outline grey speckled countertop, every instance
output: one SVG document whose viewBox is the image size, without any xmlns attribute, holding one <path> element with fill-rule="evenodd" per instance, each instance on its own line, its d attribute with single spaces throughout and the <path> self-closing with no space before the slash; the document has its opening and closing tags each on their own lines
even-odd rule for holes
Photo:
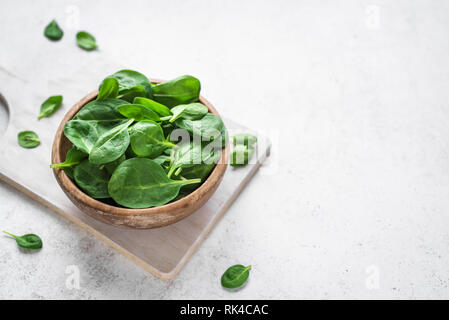
<svg viewBox="0 0 449 320">
<path fill-rule="evenodd" d="M 25 254 L 7 237 L 0 236 L 0 298 L 84 298 L 191 299 L 204 298 L 449 298 L 449 200 L 449 92 L 447 88 L 449 76 L 449 3 L 445 1 L 285 1 L 279 2 L 243 1 L 116 1 L 21 1 L 1 0 L 0 5 L 0 71 L 53 88 L 52 77 L 90 57 L 108 58 L 157 78 L 169 78 L 189 72 L 201 79 L 205 94 L 224 115 L 255 129 L 266 130 L 273 140 L 273 156 L 270 164 L 257 174 L 177 277 L 169 282 L 156 278 L 85 231 L 3 183 L 0 183 L 0 228 L 19 233 L 36 232 L 45 240 L 44 248 L 37 253 Z M 229 292 L 220 288 L 219 279 L 226 267 L 236 263 L 253 264 L 249 283 L 241 291 Z M 73 41 L 77 29 L 87 30 L 96 36 L 101 50 L 91 53 L 80 52 Z M 45 26 L 54 17 L 64 27 L 65 35 L 61 43 L 50 43 L 41 35 Z M 48 60 L 40 48 L 49 45 L 60 59 Z M 80 286 L 76 289 L 70 281 L 74 269 L 79 270 Z M 87 93 L 98 80 L 93 78 L 91 83 L 78 85 L 77 90 Z M 31 60 L 40 74 L 41 78 L 29 79 Z"/>
</svg>

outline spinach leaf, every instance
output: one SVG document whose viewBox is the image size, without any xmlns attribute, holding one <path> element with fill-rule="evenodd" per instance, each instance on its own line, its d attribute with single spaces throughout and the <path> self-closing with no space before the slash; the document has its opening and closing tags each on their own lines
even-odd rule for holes
<svg viewBox="0 0 449 320">
<path fill-rule="evenodd" d="M 183 119 L 179 119 L 174 122 L 178 127 L 186 130 L 192 135 L 197 135 L 201 137 L 203 141 L 215 140 L 216 139 L 221 138 L 221 133 L 223 129 L 224 125 L 220 117 L 213 114 L 208 113 L 202 118 L 198 120 Z"/>
<path fill-rule="evenodd" d="M 128 132 L 128 128 L 134 121 L 134 119 L 130 119 L 130 120 L 122 124 L 115 127 L 101 135 L 95 143 L 91 150 L 89 154 L 89 161 L 94 164 L 105 164 L 113 161 L 117 159 L 124 154 L 130 142 L 130 137 Z"/>
<path fill-rule="evenodd" d="M 90 196 L 97 199 L 108 198 L 110 197 L 108 191 L 108 183 L 110 176 L 105 169 L 100 169 L 100 166 L 92 163 L 87 159 L 86 159 L 75 167 L 74 173 L 74 177 L 75 181 L 80 188 Z"/>
<path fill-rule="evenodd" d="M 180 168 L 187 168 L 192 167 L 196 165 L 203 164 L 216 164 L 221 156 L 221 151 L 216 153 L 215 149 L 209 149 L 204 147 L 203 145 L 192 142 L 182 145 L 174 151 L 174 153 L 169 171 L 168 172 L 169 179 L 175 171 Z"/>
<path fill-rule="evenodd" d="M 152 160 L 145 158 L 133 158 L 125 161 L 118 166 L 114 172 L 109 182 L 108 189 L 111 196 L 118 204 L 130 208 L 144 208 L 163 205 L 167 203 L 178 195 L 181 186 L 193 183 L 198 183 L 201 179 L 181 180 L 170 180 L 161 166 Z"/>
<path fill-rule="evenodd" d="M 40 114 L 37 119 L 40 119 L 44 117 L 47 117 L 51 115 L 58 110 L 62 103 L 63 98 L 60 94 L 59 96 L 52 96 L 50 97 L 42 103 L 41 107 Z"/>
<path fill-rule="evenodd" d="M 129 102 L 133 101 L 136 97 L 145 97 L 146 93 L 145 88 L 141 85 L 136 85 L 136 86 L 122 90 L 119 95 L 118 98 L 125 100 Z"/>
<path fill-rule="evenodd" d="M 52 20 L 46 27 L 44 31 L 44 35 L 49 39 L 55 41 L 60 40 L 63 36 L 63 32 L 55 20 Z"/>
<path fill-rule="evenodd" d="M 160 155 L 153 159 L 152 159 L 153 161 L 162 166 L 167 163 L 170 163 L 171 161 L 171 160 L 170 156 L 164 155 Z M 192 177 L 195 178 L 197 177 Z"/>
<path fill-rule="evenodd" d="M 182 169 L 181 173 L 183 178 L 190 179 L 196 178 L 201 179 L 201 182 L 204 182 L 215 167 L 216 163 L 213 162 L 208 164 L 204 163 L 198 164 L 191 167 L 186 168 L 182 168 Z M 199 187 L 200 183 L 196 184 L 187 185 L 182 187 L 181 191 L 192 191 Z"/>
<path fill-rule="evenodd" d="M 121 114 L 127 118 L 131 119 L 135 119 L 136 121 L 149 120 L 160 121 L 160 119 L 158 115 L 151 109 L 142 105 L 138 104 L 126 104 L 121 106 L 120 107 L 119 105 L 118 110 Z"/>
<path fill-rule="evenodd" d="M 176 146 L 173 143 L 169 142 L 164 139 L 164 135 L 161 127 L 157 123 L 150 121 L 142 121 L 137 123 L 129 129 L 131 147 L 133 151 L 137 156 L 142 157 L 148 157 L 153 158 L 159 156 L 167 148 L 171 148 Z"/>
<path fill-rule="evenodd" d="M 76 34 L 76 38 L 78 46 L 83 49 L 89 51 L 96 49 L 98 46 L 95 39 L 92 35 L 87 32 L 83 31 L 81 31 Z"/>
<path fill-rule="evenodd" d="M 77 120 L 71 120 L 66 123 L 64 127 L 64 133 L 67 138 L 79 149 L 85 153 L 89 154 L 93 147 L 99 136 L 97 122 L 93 121 Z M 115 125 L 110 127 L 116 126 Z"/>
<path fill-rule="evenodd" d="M 152 95 L 152 87 L 150 82 L 146 76 L 138 72 L 133 70 L 129 70 L 125 69 L 117 72 L 110 76 L 111 77 L 117 79 L 119 86 L 119 95 L 125 95 L 132 101 L 134 101 L 130 98 L 134 95 L 134 97 L 139 96 L 145 96 L 151 99 Z M 141 95 L 143 87 L 145 94 Z"/>
<path fill-rule="evenodd" d="M 234 167 L 240 167 L 245 166 L 248 164 L 252 157 L 255 151 L 254 147 L 250 146 L 247 147 L 247 146 L 239 144 L 239 145 L 234 146 L 230 159 L 230 165 Z"/>
<path fill-rule="evenodd" d="M 23 131 L 18 134 L 18 141 L 19 145 L 25 148 L 33 148 L 37 147 L 40 143 L 39 137 L 38 136 L 35 132 L 31 131 Z"/>
<path fill-rule="evenodd" d="M 242 265 L 234 265 L 227 269 L 224 273 L 221 278 L 221 282 L 222 286 L 226 288 L 233 289 L 240 287 L 246 282 L 249 276 L 249 272 L 251 268 L 251 266 L 246 267 Z"/>
<path fill-rule="evenodd" d="M 111 175 L 112 175 L 115 170 L 122 162 L 126 160 L 126 157 L 124 153 L 122 156 L 121 156 L 117 159 L 111 162 L 104 165 L 107 172 Z"/>
<path fill-rule="evenodd" d="M 120 99 L 105 99 L 103 100 L 96 100 L 92 101 L 87 104 L 74 116 L 74 120 L 110 120 L 117 120 L 124 119 L 126 118 L 119 113 L 117 107 L 129 103 Z"/>
<path fill-rule="evenodd" d="M 99 89 L 99 94 L 98 92 L 97 100 L 103 100 L 109 98 L 117 98 L 118 94 L 118 90 L 119 86 L 118 85 L 118 81 L 114 78 L 107 78 L 105 79 L 104 79 Z"/>
<path fill-rule="evenodd" d="M 141 97 L 137 97 L 133 99 L 133 104 L 138 104 L 142 105 L 151 109 L 155 112 L 160 116 L 165 117 L 165 116 L 169 116 L 172 114 L 169 108 L 153 100 L 146 98 Z"/>
<path fill-rule="evenodd" d="M 170 108 L 171 108 L 177 105 L 198 101 L 201 87 L 199 80 L 192 76 L 186 75 L 169 81 L 153 86 L 153 99 L 158 102 Z"/>
<path fill-rule="evenodd" d="M 12 234 L 5 231 L 2 231 L 6 234 L 14 238 L 16 241 L 19 247 L 26 249 L 34 249 L 34 250 L 43 248 L 42 247 L 42 241 L 40 237 L 34 234 L 26 234 L 22 236 L 17 236 Z"/>
<path fill-rule="evenodd" d="M 118 112 L 117 107 L 128 102 L 118 99 L 106 99 L 104 100 L 96 100 L 87 104 L 74 116 L 73 120 L 67 122 L 64 128 L 64 134 L 74 145 L 84 152 L 89 154 L 99 137 L 106 132 L 117 126 L 127 121 L 127 119 Z"/>
<path fill-rule="evenodd" d="M 173 114 L 169 121 L 171 123 L 180 118 L 184 119 L 193 120 L 198 120 L 205 116 L 208 112 L 208 108 L 207 107 L 200 103 L 189 103 L 191 104 L 180 105 L 176 106 L 171 109 L 171 111 Z"/>
<path fill-rule="evenodd" d="M 66 168 L 72 167 L 80 163 L 83 159 L 87 157 L 87 154 L 76 147 L 72 145 L 72 148 L 68 150 L 67 154 L 64 162 L 56 164 L 51 164 L 50 167 L 53 168 L 65 169 Z"/>
</svg>

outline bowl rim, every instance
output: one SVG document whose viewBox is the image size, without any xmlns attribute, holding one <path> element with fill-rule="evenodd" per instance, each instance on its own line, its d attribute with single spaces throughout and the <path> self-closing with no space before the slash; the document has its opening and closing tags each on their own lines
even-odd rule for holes
<svg viewBox="0 0 449 320">
<path fill-rule="evenodd" d="M 94 209 L 101 214 L 106 213 L 110 215 L 121 216 L 133 216 L 150 215 L 170 212 L 174 210 L 187 207 L 193 202 L 199 201 L 204 196 L 220 182 L 222 177 L 226 171 L 229 153 L 229 146 L 228 143 L 222 149 L 222 153 L 219 161 L 206 180 L 197 189 L 186 196 L 173 202 L 168 203 L 162 206 L 138 209 L 119 207 L 107 204 L 91 197 L 81 190 L 68 176 L 63 169 L 53 168 L 54 175 L 65 192 L 69 192 L 74 198 L 86 206 Z M 52 148 L 52 153 L 51 157 L 52 163 L 58 163 L 63 162 L 60 156 L 60 150 L 63 138 L 65 138 L 63 131 L 66 123 L 73 118 L 78 111 L 88 103 L 94 100 L 98 94 L 98 90 L 95 90 L 84 97 L 73 106 L 70 109 L 65 115 L 57 129 Z M 209 101 L 200 95 L 199 100 L 202 103 L 208 108 L 210 113 L 217 115 L 221 118 L 220 115 Z M 164 82 L 163 80 L 155 79 L 149 79 L 151 83 L 156 84 Z"/>
</svg>

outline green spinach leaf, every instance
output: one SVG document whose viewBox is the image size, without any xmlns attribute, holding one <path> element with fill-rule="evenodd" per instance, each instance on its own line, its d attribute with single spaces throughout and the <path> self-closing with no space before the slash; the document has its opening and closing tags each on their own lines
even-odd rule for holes
<svg viewBox="0 0 449 320">
<path fill-rule="evenodd" d="M 43 248 L 42 247 L 42 241 L 40 237 L 34 234 L 28 234 L 21 236 L 17 236 L 12 234 L 5 231 L 2 231 L 6 234 L 14 238 L 16 241 L 19 247 L 26 249 L 31 249 L 35 250 Z"/>
<path fill-rule="evenodd" d="M 118 166 L 114 172 L 109 182 L 108 189 L 111 196 L 118 204 L 130 208 L 144 208 L 163 205 L 167 203 L 178 195 L 181 186 L 193 183 L 198 183 L 201 179 L 181 180 L 172 180 L 168 178 L 163 168 L 158 164 L 152 160 L 145 158 L 133 158 L 125 161 Z"/>
<path fill-rule="evenodd" d="M 164 135 L 161 127 L 157 123 L 150 121 L 142 121 L 137 123 L 129 129 L 131 147 L 133 151 L 137 156 L 142 157 L 148 157 L 153 158 L 159 156 L 167 148 L 171 148 L 176 146 L 173 143 L 169 142 L 164 139 Z"/>
<path fill-rule="evenodd" d="M 49 39 L 55 41 L 60 40 L 63 36 L 63 32 L 55 20 L 52 20 L 46 27 L 44 31 L 44 35 Z"/>
<path fill-rule="evenodd" d="M 171 123 L 180 118 L 184 119 L 193 120 L 198 120 L 204 117 L 208 112 L 208 108 L 202 104 L 200 103 L 189 103 L 191 104 L 180 105 L 176 106 L 171 109 L 171 111 L 173 114 L 169 121 Z"/>
<path fill-rule="evenodd" d="M 146 98 L 141 97 L 137 97 L 133 99 L 133 104 L 138 104 L 142 105 L 151 109 L 155 112 L 160 116 L 164 117 L 169 116 L 172 114 L 169 108 L 153 100 Z"/>
<path fill-rule="evenodd" d="M 199 80 L 192 76 L 187 75 L 153 86 L 153 99 L 158 102 L 170 108 L 181 104 L 185 104 L 193 102 L 198 101 L 201 87 Z"/>
<path fill-rule="evenodd" d="M 53 168 L 63 169 L 67 168 L 72 167 L 78 164 L 85 158 L 89 155 L 76 147 L 72 146 L 73 147 L 67 151 L 66 157 L 64 162 L 56 164 L 51 164 L 50 167 Z"/>
<path fill-rule="evenodd" d="M 84 152 L 89 154 L 99 137 L 106 132 L 119 125 L 124 123 L 128 120 L 118 112 L 117 107 L 128 102 L 118 99 L 106 99 L 104 100 L 96 100 L 87 104 L 74 116 L 73 120 L 67 122 L 64 128 L 64 134 L 74 145 Z"/>
<path fill-rule="evenodd" d="M 41 107 L 40 114 L 37 119 L 40 119 L 44 117 L 47 117 L 51 115 L 58 110 L 62 103 L 63 97 L 60 95 L 56 96 L 52 96 L 50 97 L 42 103 Z"/>
<path fill-rule="evenodd" d="M 76 38 L 78 46 L 83 49 L 88 51 L 95 50 L 98 46 L 96 42 L 96 40 L 92 35 L 87 32 L 83 31 L 81 31 L 76 34 Z"/>
<path fill-rule="evenodd" d="M 115 170 L 122 162 L 126 160 L 126 157 L 124 153 L 122 156 L 121 156 L 117 159 L 112 162 L 108 163 L 104 165 L 107 172 L 111 175 L 112 175 Z"/>
<path fill-rule="evenodd" d="M 18 141 L 19 145 L 25 148 L 33 148 L 37 147 L 40 143 L 39 137 L 38 136 L 35 132 L 31 131 L 23 131 L 18 134 Z"/>
<path fill-rule="evenodd" d="M 90 196 L 97 199 L 108 198 L 110 197 L 108 191 L 108 184 L 110 176 L 104 168 L 100 170 L 100 166 L 92 163 L 87 159 L 86 159 L 75 167 L 74 174 L 74 179 L 78 186 L 85 192 Z"/>
<path fill-rule="evenodd" d="M 118 107 L 118 111 L 125 117 L 131 119 L 135 119 L 136 121 L 149 120 L 160 121 L 160 119 L 158 115 L 151 109 L 142 105 L 138 104 L 126 104 Z"/>
<path fill-rule="evenodd" d="M 136 85 L 136 86 L 122 90 L 119 95 L 118 98 L 131 102 L 137 97 L 145 97 L 146 93 L 145 88 L 141 85 Z"/>
<path fill-rule="evenodd" d="M 214 140 L 220 138 L 221 140 L 221 135 L 224 125 L 220 117 L 209 113 L 205 115 L 205 116 L 198 120 L 183 119 L 179 119 L 174 122 L 178 127 L 186 130 L 192 135 L 196 135 L 201 137 L 202 141 L 207 141 Z"/>
<path fill-rule="evenodd" d="M 103 100 L 96 100 L 92 101 L 87 104 L 74 116 L 73 120 L 92 120 L 96 121 L 115 120 L 125 119 L 125 117 L 120 114 L 117 107 L 129 103 L 125 101 L 120 99 L 105 99 Z"/>
<path fill-rule="evenodd" d="M 221 278 L 221 282 L 222 286 L 226 288 L 233 289 L 241 287 L 247 280 L 249 276 L 249 272 L 251 268 L 251 266 L 246 267 L 242 265 L 234 265 L 227 269 L 224 273 Z"/>
<path fill-rule="evenodd" d="M 127 122 L 122 124 L 115 127 L 101 135 L 95 143 L 91 150 L 89 154 L 89 161 L 94 164 L 105 164 L 113 161 L 117 159 L 124 154 L 130 142 L 130 137 L 128 132 L 128 128 L 134 121 L 134 119 L 131 119 Z"/>
<path fill-rule="evenodd" d="M 129 98 L 129 101 L 133 101 L 134 97 L 140 96 L 145 96 L 148 98 L 152 98 L 152 87 L 150 82 L 146 76 L 138 72 L 133 70 L 129 70 L 125 69 L 117 72 L 110 76 L 111 77 L 117 79 L 119 86 L 119 95 L 127 95 L 127 98 Z M 142 93 L 142 87 L 146 94 L 142 95 Z"/>
<path fill-rule="evenodd" d="M 198 164 L 191 167 L 183 168 L 182 169 L 181 173 L 183 178 L 190 179 L 196 178 L 201 179 L 201 182 L 204 182 L 215 167 L 216 163 L 213 162 L 208 164 L 204 163 Z M 182 187 L 181 191 L 192 191 L 199 187 L 200 183 L 196 184 L 194 184 L 186 185 Z"/>
<path fill-rule="evenodd" d="M 187 168 L 202 164 L 211 164 L 215 165 L 218 161 L 221 155 L 221 149 L 218 153 L 214 148 L 208 148 L 203 145 L 192 142 L 184 144 L 177 148 L 174 152 L 170 168 L 168 172 L 169 179 L 175 171 L 180 168 Z"/>
<path fill-rule="evenodd" d="M 109 98 L 117 98 L 119 90 L 118 81 L 114 78 L 108 78 L 104 79 L 99 89 L 99 94 L 98 92 L 97 100 L 103 100 Z"/>
</svg>

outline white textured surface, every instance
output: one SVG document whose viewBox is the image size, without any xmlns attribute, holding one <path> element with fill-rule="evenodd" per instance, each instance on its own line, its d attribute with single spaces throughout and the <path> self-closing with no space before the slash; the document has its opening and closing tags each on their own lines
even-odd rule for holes
<svg viewBox="0 0 449 320">
<path fill-rule="evenodd" d="M 29 112 L 37 112 L 40 102 L 59 88 L 52 78 L 78 71 L 87 74 L 84 83 L 73 83 L 74 91 L 65 93 L 65 110 L 100 81 L 104 74 L 96 74 L 97 63 L 106 57 L 136 70 L 153 70 L 150 76 L 166 79 L 189 72 L 202 80 L 204 93 L 224 115 L 255 129 L 268 128 L 273 141 L 273 164 L 257 174 L 180 274 L 172 281 L 159 280 L 73 224 L 0 182 L 0 227 L 17 233 L 36 232 L 45 240 L 44 249 L 34 254 L 23 254 L 7 237 L 0 237 L 0 298 L 449 298 L 449 231 L 449 93 L 447 89 L 449 78 L 449 3 L 444 1 L 289 1 L 266 3 L 259 1 L 118 1 L 111 6 L 109 1 L 2 1 L 0 5 L 0 72 L 14 75 L 27 86 L 40 86 L 43 96 L 23 98 L 35 102 Z M 253 264 L 250 282 L 239 292 L 228 292 L 220 288 L 219 278 L 226 267 L 234 263 Z M 73 30 L 65 26 L 72 8 L 79 8 L 80 28 L 94 33 L 101 49 L 96 52 L 83 52 L 75 46 Z M 64 28 L 65 34 L 61 42 L 50 42 L 42 36 L 43 28 L 54 16 Z M 67 265 L 77 265 L 81 273 L 81 289 L 70 290 L 65 286 Z M 379 272 L 378 288 L 372 283 L 373 269 Z M 373 15 L 379 14 L 379 25 Z"/>
</svg>

